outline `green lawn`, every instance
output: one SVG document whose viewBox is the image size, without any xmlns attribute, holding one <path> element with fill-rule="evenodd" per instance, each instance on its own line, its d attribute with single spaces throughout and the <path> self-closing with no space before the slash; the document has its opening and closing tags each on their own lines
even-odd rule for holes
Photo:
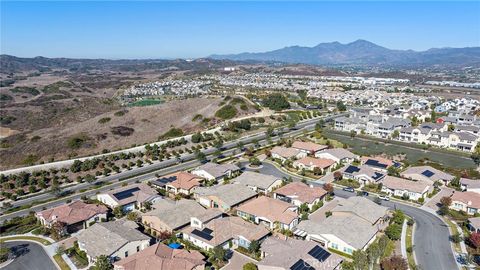
<svg viewBox="0 0 480 270">
<path fill-rule="evenodd" d="M 38 242 L 44 245 L 50 245 L 51 243 L 50 241 L 39 237 L 31 236 L 14 236 L 10 237 L 0 238 L 0 243 L 2 243 L 6 241 L 14 241 L 19 240 L 17 241 L 25 240 L 29 240 L 33 241 Z"/>
<path fill-rule="evenodd" d="M 451 230 L 451 235 L 454 235 L 459 233 L 457 227 L 452 221 L 447 218 L 443 218 L 443 220 L 447 223 Z M 461 253 L 461 250 L 460 243 L 456 243 L 452 242 L 454 246 L 455 250 L 457 253 Z"/>
<path fill-rule="evenodd" d="M 163 100 L 159 99 L 142 99 L 144 100 L 139 100 L 129 104 L 129 106 L 133 107 L 138 106 L 143 107 L 141 106 L 146 106 L 157 105 L 163 103 Z"/>
<path fill-rule="evenodd" d="M 53 258 L 60 268 L 62 270 L 69 270 L 71 269 L 68 265 L 64 260 L 60 254 L 56 254 L 58 255 L 54 255 Z"/>
</svg>

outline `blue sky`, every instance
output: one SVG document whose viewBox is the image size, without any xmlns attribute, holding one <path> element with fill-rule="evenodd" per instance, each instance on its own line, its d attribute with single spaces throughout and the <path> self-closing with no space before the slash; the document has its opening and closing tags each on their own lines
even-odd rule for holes
<svg viewBox="0 0 480 270">
<path fill-rule="evenodd" d="M 41 56 L 51 57 L 100 58 L 184 58 L 199 57 L 215 54 L 267 51 L 293 45 L 312 46 L 322 42 L 338 41 L 346 43 L 359 39 L 365 39 L 389 48 L 423 50 L 433 47 L 455 47 L 480 46 L 480 1 L 462 2 L 380 2 L 376 1 L 362 2 L 210 2 L 75 2 L 71 1 L 55 2 L 11 2 L 1 1 L 1 35 L 0 52 L 24 57 Z"/>
</svg>

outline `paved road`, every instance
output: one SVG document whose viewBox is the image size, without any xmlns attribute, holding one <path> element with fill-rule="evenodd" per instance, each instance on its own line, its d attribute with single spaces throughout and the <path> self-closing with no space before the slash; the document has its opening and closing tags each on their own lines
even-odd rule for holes
<svg viewBox="0 0 480 270">
<path fill-rule="evenodd" d="M 392 209 L 399 209 L 414 219 L 416 223 L 416 227 L 414 236 L 415 248 L 415 252 L 418 264 L 422 270 L 449 270 L 458 269 L 451 247 L 449 236 L 450 234 L 447 226 L 436 216 L 429 212 L 423 210 L 419 208 L 395 202 L 387 202 L 383 201 L 381 204 Z M 257 169 L 260 173 L 271 174 L 281 178 L 291 176 L 271 164 L 264 162 L 262 168 Z M 335 188 L 335 196 L 345 198 L 356 196 L 356 194 L 348 192 Z M 300 177 L 291 177 L 295 181 L 300 181 Z M 373 195 L 368 198 L 373 200 Z M 315 181 L 310 184 L 318 184 Z"/>
<path fill-rule="evenodd" d="M 16 254 L 17 258 L 12 262 L 2 269 L 7 270 L 56 270 L 56 267 L 47 254 L 43 248 L 38 244 L 26 241 L 16 241 L 12 242 L 8 242 L 1 244 L 13 249 L 11 250 Z"/>
</svg>

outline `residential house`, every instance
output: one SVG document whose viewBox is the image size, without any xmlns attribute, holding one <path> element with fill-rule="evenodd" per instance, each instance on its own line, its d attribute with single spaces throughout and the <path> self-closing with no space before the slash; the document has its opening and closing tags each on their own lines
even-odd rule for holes
<svg viewBox="0 0 480 270">
<path fill-rule="evenodd" d="M 219 182 L 224 180 L 224 179 L 233 177 L 237 173 L 241 170 L 236 165 L 227 163 L 225 164 L 218 164 L 209 162 L 200 166 L 196 169 L 191 172 L 193 174 L 201 177 L 210 181 L 215 181 Z"/>
<path fill-rule="evenodd" d="M 468 191 L 478 193 L 480 194 L 480 180 L 475 180 L 463 178 L 460 178 L 460 182 L 461 188 L 463 191 Z"/>
<path fill-rule="evenodd" d="M 417 127 L 404 127 L 399 130 L 399 136 L 397 139 L 401 141 L 419 143 L 419 144 L 426 143 L 427 143 L 427 139 L 430 137 L 431 129 L 427 128 Z"/>
<path fill-rule="evenodd" d="M 189 241 L 193 244 L 205 250 L 210 250 L 218 246 L 227 249 L 242 247 L 248 249 L 252 241 L 256 241 L 260 242 L 270 234 L 269 230 L 264 227 L 246 221 L 238 217 L 232 216 L 230 217 L 218 218 L 205 223 L 192 218 L 191 225 L 182 231 L 183 239 Z"/>
<path fill-rule="evenodd" d="M 398 130 L 404 127 L 410 126 L 410 120 L 401 118 L 391 117 L 388 120 L 382 123 L 378 126 L 378 133 L 379 137 L 383 138 L 387 138 L 392 137 L 393 134 L 395 130 Z"/>
<path fill-rule="evenodd" d="M 330 159 L 317 158 L 309 157 L 305 157 L 300 159 L 293 162 L 293 167 L 294 167 L 300 170 L 314 171 L 317 167 L 319 169 L 321 174 L 325 173 L 330 172 L 331 166 L 335 164 L 335 161 Z"/>
<path fill-rule="evenodd" d="M 400 173 L 401 177 L 414 180 L 423 181 L 428 181 L 432 186 L 434 182 L 438 181 L 446 185 L 455 178 L 454 176 L 436 169 L 430 166 L 415 166 L 411 167 Z"/>
<path fill-rule="evenodd" d="M 205 258 L 199 251 L 183 249 L 173 249 L 162 243 L 157 243 L 138 252 L 113 264 L 114 266 L 114 270 L 201 270 L 205 269 Z"/>
<path fill-rule="evenodd" d="M 349 165 L 347 168 L 343 169 L 343 176 L 350 179 L 356 180 L 362 184 L 373 184 L 377 183 L 385 177 L 386 175 L 385 173 L 375 170 L 369 166 L 362 165 L 360 166 Z"/>
<path fill-rule="evenodd" d="M 232 181 L 239 184 L 244 185 L 250 188 L 254 191 L 258 193 L 266 194 L 270 192 L 274 189 L 278 187 L 283 183 L 282 179 L 272 175 L 268 175 L 250 171 L 246 171 L 239 176 L 233 179 Z"/>
<path fill-rule="evenodd" d="M 179 194 L 190 195 L 194 189 L 200 186 L 203 180 L 202 178 L 194 174 L 186 172 L 175 172 L 166 178 L 172 179 L 170 178 L 175 178 L 172 182 L 166 183 L 165 187 L 166 191 L 172 193 L 176 195 Z"/>
<path fill-rule="evenodd" d="M 183 199 L 175 202 L 164 200 L 153 205 L 154 209 L 142 215 L 141 219 L 143 224 L 158 235 L 165 233 L 172 233 L 181 230 L 190 224 L 191 217 L 196 217 L 204 222 L 208 221 L 215 218 L 221 217 L 224 214 L 216 209 L 206 209 L 196 202 L 192 200 L 187 200 Z"/>
<path fill-rule="evenodd" d="M 67 204 L 37 212 L 35 215 L 42 225 L 49 228 L 56 222 L 62 223 L 65 228 L 65 233 L 73 233 L 86 228 L 95 222 L 106 221 L 108 209 L 104 205 L 94 204 L 87 204 L 80 200 L 78 200 Z"/>
<path fill-rule="evenodd" d="M 237 208 L 237 215 L 247 220 L 249 220 L 257 224 L 263 224 L 271 229 L 275 229 L 277 226 L 281 229 L 285 229 L 292 230 L 298 223 L 298 210 L 297 206 L 291 204 L 280 200 L 264 196 L 261 196 L 244 204 Z"/>
<path fill-rule="evenodd" d="M 113 209 L 120 206 L 125 213 L 134 209 L 139 209 L 143 208 L 143 205 L 148 202 L 152 204 L 162 199 L 156 190 L 143 183 L 140 183 L 118 188 L 105 193 L 101 193 L 97 195 L 97 199 L 101 202 L 107 205 Z"/>
<path fill-rule="evenodd" d="M 261 244 L 261 255 L 262 259 L 260 262 L 256 263 L 259 270 L 283 270 L 312 269 L 333 270 L 338 268 L 342 261 L 341 257 L 326 250 L 316 242 L 299 240 L 292 238 L 281 239 L 276 237 L 269 237 Z"/>
<path fill-rule="evenodd" d="M 473 232 L 480 233 L 480 217 L 473 217 L 475 218 L 470 218 L 469 217 L 467 226 L 471 232 Z"/>
<path fill-rule="evenodd" d="M 456 210 L 457 211 L 461 211 L 465 212 L 470 215 L 473 215 L 477 213 L 480 213 L 480 194 L 474 192 L 470 192 L 466 191 L 467 192 L 454 192 L 452 196 L 451 195 L 452 203 L 450 209 Z"/>
<path fill-rule="evenodd" d="M 194 197 L 196 201 L 202 205 L 207 208 L 217 208 L 223 212 L 228 212 L 233 208 L 238 206 L 244 203 L 253 198 L 257 197 L 257 193 L 250 188 L 241 184 L 236 183 L 232 184 L 217 185 L 210 187 L 205 187 L 197 188 L 194 193 Z"/>
<path fill-rule="evenodd" d="M 314 186 L 310 186 L 301 182 L 292 182 L 274 191 L 274 198 L 287 202 L 299 207 L 303 204 L 307 205 L 310 210 L 313 206 L 323 201 L 327 193 L 322 187 Z"/>
<path fill-rule="evenodd" d="M 308 155 L 315 155 L 316 153 L 320 151 L 328 148 L 328 146 L 324 145 L 320 145 L 312 142 L 294 141 L 291 147 L 301 151 L 302 152 L 307 154 Z"/>
<path fill-rule="evenodd" d="M 382 191 L 390 195 L 401 197 L 404 196 L 408 196 L 409 199 L 414 200 L 418 200 L 421 198 L 425 199 L 428 194 L 433 190 L 433 186 L 429 182 L 423 181 L 414 181 L 392 176 L 387 176 L 381 181 L 382 185 Z"/>
<path fill-rule="evenodd" d="M 347 150 L 342 148 L 331 148 L 333 149 L 328 149 L 320 151 L 315 154 L 315 157 L 325 159 L 329 159 L 334 161 L 338 164 L 343 163 L 351 163 L 355 160 L 359 158 L 358 156 Z"/>
<path fill-rule="evenodd" d="M 351 197 L 342 201 L 331 210 L 332 215 L 321 221 L 308 220 L 300 222 L 294 234 L 305 237 L 307 240 L 319 242 L 322 246 L 346 253 L 351 254 L 356 250 L 361 250 L 366 248 L 375 240 L 377 233 L 388 225 L 387 219 L 388 213 L 388 208 L 379 205 L 363 197 Z"/>
<path fill-rule="evenodd" d="M 293 148 L 289 148 L 281 146 L 276 146 L 270 151 L 271 153 L 271 157 L 275 159 L 279 159 L 283 163 L 288 160 L 294 160 L 300 158 L 306 157 L 308 155 L 307 154 L 297 149 Z"/>
<path fill-rule="evenodd" d="M 90 227 L 80 232 L 76 237 L 78 241 L 78 248 L 86 252 L 89 262 L 93 264 L 98 256 L 105 255 L 109 257 L 112 261 L 116 261 L 125 258 L 138 252 L 150 246 L 150 239 L 151 238 L 137 230 L 138 226 L 135 222 L 123 219 L 125 220 L 120 220 L 108 222 L 96 223 Z"/>
<path fill-rule="evenodd" d="M 376 170 L 383 172 L 387 172 L 387 169 L 392 166 L 397 168 L 401 168 L 401 164 L 395 161 L 386 158 L 378 157 L 367 157 L 365 156 L 361 158 L 361 164 L 367 166 L 368 166 Z"/>
</svg>

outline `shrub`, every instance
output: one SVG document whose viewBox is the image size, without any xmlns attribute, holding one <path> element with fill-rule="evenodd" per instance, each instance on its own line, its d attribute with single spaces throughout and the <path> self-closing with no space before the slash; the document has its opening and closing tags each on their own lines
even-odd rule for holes
<svg viewBox="0 0 480 270">
<path fill-rule="evenodd" d="M 124 115 L 129 111 L 126 110 L 121 110 L 123 111 L 118 111 L 114 113 L 114 116 L 120 117 Z"/>
<path fill-rule="evenodd" d="M 122 126 L 118 126 L 116 127 L 112 127 L 111 129 L 111 133 L 115 135 L 124 136 L 129 136 L 133 134 L 134 133 L 134 129 L 129 127 Z"/>
<path fill-rule="evenodd" d="M 277 93 L 276 94 L 272 94 L 267 97 L 267 98 L 263 100 L 263 105 L 273 110 L 277 111 L 286 109 L 290 108 L 290 105 L 288 101 L 284 95 Z"/>
<path fill-rule="evenodd" d="M 230 105 L 226 105 L 222 107 L 215 113 L 216 118 L 217 117 L 226 120 L 226 119 L 230 119 L 236 116 L 237 112 L 237 110 L 234 106 Z"/>
<path fill-rule="evenodd" d="M 103 124 L 108 122 L 112 119 L 109 117 L 104 117 L 106 118 L 102 118 L 98 120 L 98 123 Z"/>
<path fill-rule="evenodd" d="M 159 137 L 159 139 L 165 139 L 177 137 L 182 136 L 184 134 L 182 129 L 178 128 L 171 128 L 171 129 Z"/>
<path fill-rule="evenodd" d="M 386 228 L 385 233 L 388 237 L 390 239 L 395 241 L 396 240 L 400 239 L 402 230 L 402 226 L 396 223 L 393 223 Z"/>
<path fill-rule="evenodd" d="M 257 265 L 253 264 L 255 263 L 250 262 L 248 264 L 247 262 L 244 266 L 243 264 L 243 270 L 256 270 L 258 269 Z"/>
</svg>

